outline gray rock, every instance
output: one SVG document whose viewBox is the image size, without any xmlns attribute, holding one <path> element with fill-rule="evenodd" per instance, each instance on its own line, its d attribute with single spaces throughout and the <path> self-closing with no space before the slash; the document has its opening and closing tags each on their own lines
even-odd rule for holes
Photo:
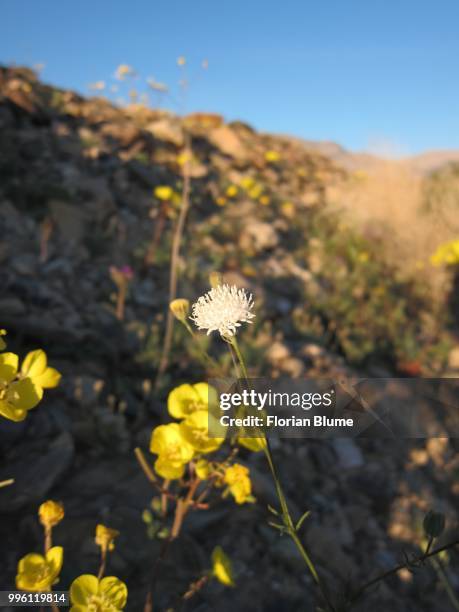
<svg viewBox="0 0 459 612">
<path fill-rule="evenodd" d="M 16 459 L 3 465 L 0 474 L 0 481 L 9 478 L 14 478 L 15 484 L 0 490 L 0 512 L 9 513 L 18 511 L 30 504 L 37 504 L 42 502 L 49 492 L 60 480 L 70 466 L 74 455 L 74 446 L 72 436 L 67 432 L 63 432 L 48 446 L 43 444 L 21 445 L 21 451 Z"/>
<path fill-rule="evenodd" d="M 343 469 L 351 469 L 361 467 L 365 463 L 363 455 L 360 449 L 351 438 L 337 438 L 331 441 L 338 460 L 339 467 Z"/>
</svg>

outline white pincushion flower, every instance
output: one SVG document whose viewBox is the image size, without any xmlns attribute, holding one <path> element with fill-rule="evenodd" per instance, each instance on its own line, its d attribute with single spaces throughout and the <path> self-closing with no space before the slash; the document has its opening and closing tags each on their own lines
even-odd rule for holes
<svg viewBox="0 0 459 612">
<path fill-rule="evenodd" d="M 201 297 L 193 304 L 191 320 L 195 323 L 198 329 L 207 330 L 207 335 L 214 331 L 219 331 L 222 336 L 230 337 L 235 335 L 238 327 L 244 322 L 251 323 L 251 319 L 256 316 L 251 311 L 254 305 L 252 295 L 247 295 L 245 289 L 239 289 L 235 286 L 230 286 L 226 284 L 217 286 Z"/>
</svg>

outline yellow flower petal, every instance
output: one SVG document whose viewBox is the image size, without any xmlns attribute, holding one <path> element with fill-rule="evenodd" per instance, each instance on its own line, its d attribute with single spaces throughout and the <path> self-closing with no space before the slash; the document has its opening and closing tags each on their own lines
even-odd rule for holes
<svg viewBox="0 0 459 612">
<path fill-rule="evenodd" d="M 170 480 L 180 479 L 184 475 L 185 469 L 185 464 L 181 463 L 171 463 L 167 456 L 159 456 L 155 463 L 154 467 L 157 474 L 163 478 Z"/>
<path fill-rule="evenodd" d="M 209 476 L 211 472 L 211 467 L 208 461 L 204 459 L 200 459 L 197 463 L 195 467 L 195 470 L 198 477 L 202 480 L 206 480 Z"/>
<path fill-rule="evenodd" d="M 128 591 L 126 585 L 119 579 L 113 576 L 107 576 L 100 581 L 99 592 L 105 596 L 117 609 L 121 609 L 125 607 L 127 602 Z"/>
<path fill-rule="evenodd" d="M 173 189 L 169 186 L 162 185 L 164 186 L 159 186 L 155 188 L 154 193 L 155 197 L 160 200 L 163 201 L 167 201 L 171 199 L 173 195 Z"/>
<path fill-rule="evenodd" d="M 226 469 L 224 479 L 225 483 L 229 485 L 229 490 L 233 496 L 237 504 L 241 504 L 252 501 L 254 500 L 251 494 L 251 483 L 248 468 L 240 464 L 234 464 Z"/>
<path fill-rule="evenodd" d="M 43 396 L 43 389 L 37 385 L 36 386 L 30 378 L 26 378 L 10 384 L 8 391 L 8 401 L 16 407 L 14 408 L 29 410 L 35 407 L 41 400 Z"/>
<path fill-rule="evenodd" d="M 53 388 L 57 387 L 61 379 L 61 375 L 55 368 L 47 367 L 44 373 L 41 375 L 33 377 L 33 381 L 38 385 L 43 388 Z"/>
<path fill-rule="evenodd" d="M 72 583 L 70 589 L 70 595 L 71 603 L 83 606 L 86 606 L 88 597 L 97 595 L 99 587 L 99 581 L 95 575 L 84 574 L 75 579 Z"/>
<path fill-rule="evenodd" d="M 52 572 L 56 577 L 60 573 L 63 563 L 63 547 L 59 546 L 56 546 L 51 548 L 46 554 L 46 560 L 50 566 Z"/>
<path fill-rule="evenodd" d="M 15 377 L 17 373 L 18 367 L 18 356 L 13 353 L 10 352 L 6 353 L 0 354 L 0 380 L 8 383 L 12 381 Z"/>
<path fill-rule="evenodd" d="M 212 553 L 212 573 L 215 578 L 224 585 L 233 587 L 235 584 L 233 576 L 232 564 L 229 558 L 224 552 L 220 546 L 216 546 Z"/>
<path fill-rule="evenodd" d="M 21 367 L 21 371 L 22 375 L 31 378 L 42 375 L 45 371 L 47 366 L 47 359 L 46 354 L 43 350 L 39 349 L 34 351 L 29 352 L 23 362 Z"/>
<path fill-rule="evenodd" d="M 0 399 L 0 415 L 6 418 L 15 422 L 19 422 L 24 420 L 27 415 L 27 410 L 23 408 L 18 408 L 6 401 Z"/>
<path fill-rule="evenodd" d="M 18 564 L 18 572 L 16 578 L 16 587 L 19 589 L 33 591 L 49 591 L 56 580 L 62 567 L 63 557 L 63 551 L 62 547 L 53 547 L 48 552 L 45 557 L 36 553 L 31 553 L 22 558 Z"/>
<path fill-rule="evenodd" d="M 209 437 L 209 419 L 213 418 L 211 414 L 206 410 L 203 410 L 190 414 L 180 425 L 180 430 L 185 440 L 197 451 L 201 453 L 207 453 L 212 452 L 219 448 L 224 441 L 224 437 Z M 219 424 L 215 419 L 215 428 Z"/>
</svg>

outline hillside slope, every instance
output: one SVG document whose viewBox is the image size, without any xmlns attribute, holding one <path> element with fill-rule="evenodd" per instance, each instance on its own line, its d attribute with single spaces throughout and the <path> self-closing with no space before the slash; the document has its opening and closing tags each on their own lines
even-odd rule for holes
<svg viewBox="0 0 459 612">
<path fill-rule="evenodd" d="M 152 491 L 132 456 L 135 445 L 147 449 L 152 426 L 164 421 L 168 391 L 179 383 L 207 380 L 209 372 L 183 331 L 176 328 L 169 368 L 153 392 L 168 305 L 169 263 L 172 232 L 181 204 L 185 139 L 191 139 L 191 204 L 183 240 L 179 270 L 179 295 L 193 301 L 209 288 L 209 273 L 220 270 L 225 280 L 254 292 L 257 318 L 241 335 L 241 345 L 254 376 L 382 376 L 445 372 L 448 349 L 443 319 L 433 309 L 427 288 L 386 261 L 380 235 L 358 231 L 329 204 L 332 194 L 347 180 L 348 172 L 329 158 L 291 140 L 259 133 L 242 123 L 226 124 L 218 115 L 196 114 L 183 118 L 137 105 L 119 109 L 100 98 L 87 98 L 43 84 L 27 69 L 2 67 L 0 71 L 0 328 L 7 328 L 10 351 L 44 347 L 51 361 L 63 374 L 63 383 L 24 423 L 0 423 L 0 479 L 14 477 L 17 483 L 0 494 L 0 537 L 4 551 L 0 588 L 12 588 L 18 557 L 40 546 L 35 518 L 36 506 L 48 496 L 65 501 L 66 526 L 56 529 L 56 538 L 65 548 L 66 561 L 60 585 L 97 566 L 97 551 L 91 535 L 97 522 L 106 522 L 122 531 L 109 568 L 129 583 L 129 611 L 141 610 L 159 542 L 147 538 L 141 512 L 150 505 Z M 419 518 L 434 501 L 453 517 L 457 497 L 455 449 L 441 441 L 369 440 L 292 440 L 275 448 L 290 505 L 299 517 L 306 506 L 313 511 L 304 534 L 321 571 L 334 589 L 342 591 L 350 578 L 358 582 L 396 563 L 403 550 L 417 550 Z M 158 609 L 165 609 L 205 567 L 214 544 L 219 543 L 237 560 L 238 588 L 223 592 L 213 585 L 197 597 L 194 610 L 304 612 L 317 604 L 314 588 L 294 550 L 266 524 L 266 506 L 277 502 L 261 456 L 242 452 L 242 460 L 250 466 L 257 504 L 236 509 L 223 501 L 206 513 L 193 513 L 163 572 Z M 447 599 L 432 578 L 411 576 L 389 582 L 355 609 L 364 611 L 447 610 Z M 117 316 L 113 266 L 132 269 L 124 316 Z M 220 344 L 204 338 L 224 372 L 231 372 L 231 362 Z"/>
</svg>

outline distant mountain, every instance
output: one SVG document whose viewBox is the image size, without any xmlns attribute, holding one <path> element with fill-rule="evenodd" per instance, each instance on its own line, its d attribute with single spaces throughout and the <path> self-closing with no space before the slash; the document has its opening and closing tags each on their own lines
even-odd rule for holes
<svg viewBox="0 0 459 612">
<path fill-rule="evenodd" d="M 345 168 L 352 171 L 359 170 L 368 170 L 379 165 L 383 162 L 399 163 L 405 165 L 411 166 L 414 171 L 422 174 L 427 174 L 437 169 L 446 164 L 453 162 L 459 162 L 459 150 L 433 150 L 424 152 L 417 155 L 400 158 L 388 158 L 371 153 L 365 152 L 350 152 L 340 145 L 332 141 L 313 141 L 287 136 L 285 138 L 293 141 L 300 142 L 309 150 L 320 153 L 326 157 L 330 158 Z"/>
</svg>

